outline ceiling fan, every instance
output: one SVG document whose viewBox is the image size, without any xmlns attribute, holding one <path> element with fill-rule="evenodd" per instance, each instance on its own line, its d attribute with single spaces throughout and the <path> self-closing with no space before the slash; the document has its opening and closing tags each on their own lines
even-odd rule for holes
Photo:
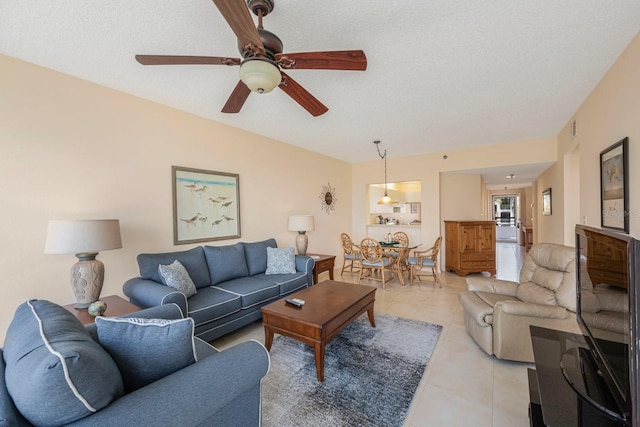
<svg viewBox="0 0 640 427">
<path fill-rule="evenodd" d="M 274 0 L 212 0 L 233 31 L 238 39 L 238 49 L 243 59 L 224 57 L 153 55 L 135 55 L 136 60 L 143 65 L 174 65 L 195 64 L 240 66 L 240 80 L 222 109 L 223 113 L 238 113 L 251 92 L 267 93 L 278 86 L 313 116 L 324 114 L 329 109 L 282 70 L 309 69 L 344 70 L 365 71 L 367 66 L 366 56 L 362 50 L 355 50 L 291 53 L 282 53 L 283 45 L 280 39 L 274 34 L 264 29 L 262 25 L 262 18 L 270 13 L 274 7 Z M 249 10 L 258 16 L 258 25 L 256 28 Z"/>
</svg>

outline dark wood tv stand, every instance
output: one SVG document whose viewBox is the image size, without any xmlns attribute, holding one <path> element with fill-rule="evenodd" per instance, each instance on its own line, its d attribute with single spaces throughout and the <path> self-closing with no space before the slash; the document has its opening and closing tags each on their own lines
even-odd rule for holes
<svg viewBox="0 0 640 427">
<path fill-rule="evenodd" d="M 588 348 L 583 336 L 565 332 L 532 326 L 530 328 L 536 369 L 528 371 L 529 377 L 530 405 L 529 410 L 530 425 L 534 427 L 543 426 L 558 427 L 604 427 L 625 425 L 608 418 L 580 397 L 569 384 L 562 373 L 560 362 L 563 354 L 571 348 L 576 347 Z"/>
</svg>

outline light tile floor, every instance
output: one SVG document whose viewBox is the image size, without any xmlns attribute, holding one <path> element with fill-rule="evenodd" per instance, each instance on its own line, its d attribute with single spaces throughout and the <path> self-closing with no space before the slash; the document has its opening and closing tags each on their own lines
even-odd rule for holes
<svg viewBox="0 0 640 427">
<path fill-rule="evenodd" d="M 526 369 L 531 364 L 504 361 L 488 355 L 481 350 L 467 333 L 463 321 L 462 310 L 456 295 L 466 288 L 465 279 L 451 273 L 442 273 L 442 288 L 435 287 L 429 276 L 411 286 L 401 286 L 396 279 L 388 283 L 384 290 L 380 283 L 363 279 L 363 283 L 377 286 L 375 311 L 442 325 L 443 329 L 435 350 L 416 393 L 405 422 L 406 427 L 438 426 L 515 427 L 529 425 L 527 411 L 529 400 Z M 513 243 L 497 243 L 497 278 L 516 281 L 525 255 L 523 248 Z M 263 329 L 259 321 L 214 342 L 215 346 L 222 349 L 248 339 L 254 339 L 264 342 Z M 358 283 L 357 273 L 345 273 L 341 278 L 337 269 L 335 280 Z M 320 280 L 328 279 L 328 273 L 322 273 Z"/>
</svg>

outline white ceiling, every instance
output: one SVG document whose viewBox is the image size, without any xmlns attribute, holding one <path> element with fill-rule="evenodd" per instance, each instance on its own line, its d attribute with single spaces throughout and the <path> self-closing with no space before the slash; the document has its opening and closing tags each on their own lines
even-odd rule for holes
<svg viewBox="0 0 640 427">
<path fill-rule="evenodd" d="M 143 66 L 134 61 L 134 54 L 165 54 L 239 57 L 235 37 L 211 0 L 55 0 L 0 0 L 0 53 L 43 66 L 131 94 L 349 162 L 359 162 L 380 159 L 371 141 L 380 139 L 390 158 L 557 135 L 640 28 L 640 0 L 493 0 L 313 1 L 275 0 L 275 10 L 264 19 L 264 27 L 278 35 L 284 43 L 284 52 L 363 49 L 368 59 L 367 71 L 292 70 L 288 73 L 329 108 L 327 113 L 315 119 L 279 89 L 264 95 L 251 94 L 240 113 L 232 115 L 220 112 L 238 80 L 238 67 L 217 66 Z"/>
</svg>

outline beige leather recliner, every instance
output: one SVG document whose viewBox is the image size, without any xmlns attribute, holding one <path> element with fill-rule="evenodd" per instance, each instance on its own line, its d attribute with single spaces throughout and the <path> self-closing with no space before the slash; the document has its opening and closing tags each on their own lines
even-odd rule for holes
<svg viewBox="0 0 640 427">
<path fill-rule="evenodd" d="M 540 243 L 533 246 L 528 253 L 520 273 L 519 283 L 480 276 L 467 277 L 468 290 L 459 293 L 459 300 L 464 310 L 464 322 L 469 333 L 480 347 L 487 353 L 502 359 L 527 362 L 534 362 L 529 326 L 533 325 L 576 333 L 580 333 L 576 317 L 575 248 L 549 243 Z"/>
</svg>

